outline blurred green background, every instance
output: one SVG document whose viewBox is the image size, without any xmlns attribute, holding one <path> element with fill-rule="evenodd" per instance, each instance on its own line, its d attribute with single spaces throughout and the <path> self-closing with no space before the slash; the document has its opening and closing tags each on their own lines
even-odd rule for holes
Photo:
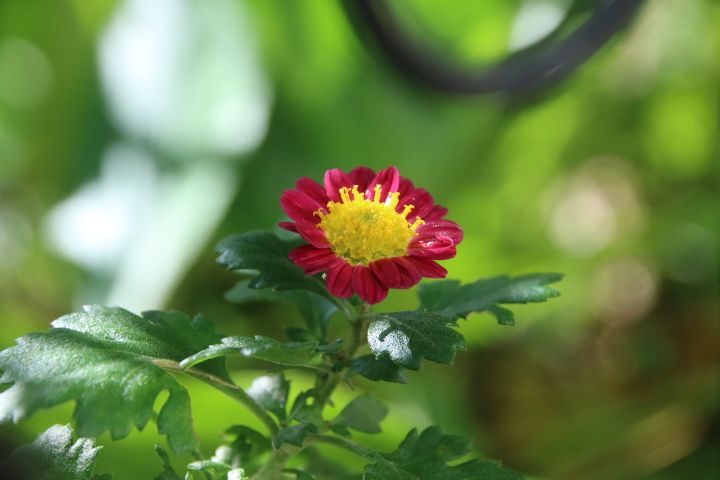
<svg viewBox="0 0 720 480">
<path fill-rule="evenodd" d="M 134 311 L 165 307 L 208 314 L 224 333 L 282 335 L 282 327 L 300 322 L 294 311 L 268 305 L 232 306 L 222 300 L 235 278 L 214 265 L 213 244 L 228 234 L 255 228 L 271 228 L 282 215 L 277 199 L 302 174 L 319 179 L 326 168 L 397 165 L 402 174 L 429 189 L 467 233 L 456 258 L 445 263 L 452 277 L 468 281 L 485 276 L 543 271 L 565 271 L 561 297 L 546 304 L 516 307 L 517 326 L 499 327 L 489 315 L 475 315 L 460 326 L 469 343 L 452 367 L 426 364 L 422 372 L 410 374 L 410 385 L 366 385 L 393 406 L 383 437 L 358 437 L 388 452 L 413 428 L 439 423 L 450 432 L 471 435 L 479 454 L 497 459 L 535 479 L 720 479 L 718 224 L 720 68 L 720 3 L 710 0 L 649 0 L 633 23 L 566 82 L 533 96 L 452 96 L 424 89 L 397 75 L 377 53 L 361 44 L 337 0 L 224 0 L 6 0 L 0 3 L 0 347 L 5 348 L 25 332 L 45 330 L 52 320 L 87 303 L 115 303 Z M 496 60 L 541 35 L 562 19 L 572 2 L 564 0 L 487 0 L 480 2 L 391 2 L 406 28 L 457 61 L 474 64 Z M 114 472 L 116 478 L 152 478 L 161 468 L 150 446 L 162 440 L 150 426 L 117 443 L 105 438 L 99 472 Z M 203 452 L 211 454 L 222 428 L 233 423 L 257 424 L 240 406 L 199 384 L 188 382 Z M 51 425 L 68 422 L 73 405 L 64 405 L 18 425 L 0 426 L 3 453 Z M 414 291 L 395 291 L 382 309 L 416 307 Z M 247 385 L 260 366 L 233 363 L 238 381 Z M 333 458 L 359 470 L 357 460 L 332 450 Z M 292 373 L 294 392 L 310 380 Z M 341 389 L 339 406 L 353 394 Z"/>
</svg>

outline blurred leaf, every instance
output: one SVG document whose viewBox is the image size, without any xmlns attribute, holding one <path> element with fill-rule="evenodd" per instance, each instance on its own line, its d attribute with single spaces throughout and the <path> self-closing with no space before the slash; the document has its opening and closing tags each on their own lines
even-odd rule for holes
<svg viewBox="0 0 720 480">
<path fill-rule="evenodd" d="M 248 287 L 257 289 L 268 288 L 279 290 L 306 290 L 320 295 L 334 302 L 334 298 L 330 295 L 325 286 L 318 278 L 307 275 L 287 257 L 289 252 L 303 243 L 300 239 L 288 240 L 280 239 L 276 234 L 266 231 L 253 231 L 228 237 L 217 245 L 216 250 L 219 254 L 217 262 L 229 270 L 248 271 L 255 271 L 258 275 L 248 282 Z"/>
<path fill-rule="evenodd" d="M 515 277 L 503 276 L 480 280 L 470 284 L 462 285 L 457 280 L 445 280 L 421 285 L 419 289 L 419 295 L 421 302 L 421 308 L 444 316 L 451 320 L 455 320 L 459 317 L 466 318 L 470 313 L 487 311 L 495 315 L 500 324 L 514 324 L 513 312 L 498 306 L 502 304 L 509 304 L 543 302 L 549 299 L 560 295 L 559 291 L 545 285 L 557 282 L 562 278 L 562 274 L 553 273 L 532 274 Z"/>
<path fill-rule="evenodd" d="M 422 359 L 426 358 L 431 361 L 446 364 L 452 364 L 457 349 L 464 348 L 465 343 L 462 335 L 449 326 L 450 322 L 448 318 L 435 314 L 419 310 L 391 313 L 383 313 L 375 315 L 368 328 L 368 344 L 377 357 L 386 353 L 392 361 L 405 368 L 416 370 L 420 368 Z"/>
<path fill-rule="evenodd" d="M 231 470 L 230 466 L 223 462 L 212 460 L 200 460 L 188 464 L 187 468 L 189 471 L 206 472 L 211 474 L 214 478 L 220 475 L 224 478 L 227 473 Z"/>
<path fill-rule="evenodd" d="M 182 480 L 181 478 L 174 469 L 172 465 L 168 454 L 162 446 L 155 444 L 155 450 L 157 454 L 160 458 L 163 464 L 163 471 L 158 476 L 154 477 L 154 480 Z"/>
<path fill-rule="evenodd" d="M 245 466 L 249 465 L 251 461 L 256 459 L 271 448 L 271 443 L 269 439 L 255 430 L 245 426 L 239 425 L 231 427 L 225 431 L 225 440 L 227 444 L 218 447 L 212 459 L 223 462 L 233 466 L 241 465 Z"/>
<path fill-rule="evenodd" d="M 188 368 L 200 363 L 220 356 L 237 355 L 262 360 L 276 364 L 294 367 L 303 367 L 315 369 L 325 369 L 318 358 L 320 354 L 317 342 L 292 342 L 282 343 L 270 338 L 262 336 L 247 337 L 241 336 L 223 338 L 220 344 L 213 345 L 185 359 L 181 363 L 182 368 Z"/>
<path fill-rule="evenodd" d="M 290 385 L 289 381 L 280 373 L 275 375 L 268 375 L 260 377 L 254 380 L 247 392 L 262 408 L 269 411 L 275 415 L 279 420 L 284 421 L 286 418 L 286 407 Z"/>
<path fill-rule="evenodd" d="M 312 405 L 308 403 L 309 399 L 314 397 L 315 393 L 314 389 L 310 389 L 302 392 L 295 398 L 291 409 L 290 418 L 302 423 L 310 423 L 320 425 L 324 422 L 320 411 Z"/>
<path fill-rule="evenodd" d="M 18 447 L 0 466 L 6 474 L 10 473 L 10 478 L 24 478 L 42 480 L 108 480 L 112 478 L 110 475 L 94 476 L 93 472 L 95 468 L 98 454 L 102 447 L 96 446 L 95 440 L 88 438 L 80 438 L 73 442 L 73 430 L 67 426 L 56 425 L 51 427 L 37 437 L 32 444 Z"/>
<path fill-rule="evenodd" d="M 295 475 L 296 480 L 313 480 L 317 477 L 303 470 L 295 469 L 285 469 L 284 472 L 296 474 Z"/>
<path fill-rule="evenodd" d="M 399 383 L 407 383 L 407 379 L 403 373 L 402 368 L 393 362 L 388 355 L 383 355 L 379 357 L 372 355 L 365 355 L 351 359 L 350 368 L 362 376 L 370 380 L 377 381 L 383 381 Z"/>
<path fill-rule="evenodd" d="M 150 418 L 156 397 L 166 389 L 170 395 L 158 414 L 157 422 L 159 432 L 166 435 L 173 451 L 182 452 L 195 449 L 196 441 L 193 431 L 188 392 L 174 378 L 155 363 L 159 360 L 180 360 L 191 352 L 204 348 L 219 338 L 208 322 L 201 317 L 192 320 L 180 313 L 146 312 L 143 318 L 116 307 L 90 306 L 82 313 L 68 315 L 53 322 L 53 329 L 45 333 L 30 334 L 17 340 L 17 345 L 0 353 L 0 369 L 4 372 L 0 381 L 15 384 L 0 394 L 0 419 L 18 421 L 44 408 L 49 408 L 74 399 L 77 403 L 74 414 L 79 435 L 95 437 L 108 430 L 114 439 L 126 437 L 134 424 L 141 430 Z M 227 378 L 224 363 L 220 361 L 204 366 L 207 372 Z"/>
<path fill-rule="evenodd" d="M 318 429 L 314 424 L 300 424 L 282 428 L 273 438 L 272 443 L 274 448 L 278 448 L 286 443 L 297 446 L 302 446 L 308 435 L 317 433 Z"/>
<path fill-rule="evenodd" d="M 410 432 L 395 452 L 388 454 L 382 454 L 372 458 L 376 462 L 365 467 L 364 479 L 371 480 L 520 480 L 522 475 L 500 467 L 499 462 L 475 459 L 451 466 L 447 463 L 461 458 L 470 452 L 470 443 L 465 437 L 454 435 L 445 435 L 439 426 L 427 427 L 419 436 L 415 429 Z"/>
<path fill-rule="evenodd" d="M 388 408 L 386 404 L 372 395 L 365 394 L 356 398 L 349 403 L 332 422 L 335 425 L 343 426 L 349 428 L 362 432 L 372 434 L 380 433 L 382 431 L 380 425 L 381 421 L 388 415 Z"/>
<path fill-rule="evenodd" d="M 300 290 L 290 290 L 272 291 L 265 289 L 252 288 L 249 286 L 250 280 L 246 280 L 237 283 L 234 287 L 225 294 L 225 299 L 230 302 L 240 304 L 250 302 L 290 303 L 295 306 L 305 321 L 308 329 L 314 333 L 318 339 L 324 338 L 330 318 L 337 312 L 337 306 L 316 293 Z"/>
</svg>

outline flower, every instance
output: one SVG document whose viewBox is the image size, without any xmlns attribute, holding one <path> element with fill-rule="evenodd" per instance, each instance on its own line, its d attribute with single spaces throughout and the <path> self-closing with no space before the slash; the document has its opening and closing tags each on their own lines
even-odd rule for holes
<svg viewBox="0 0 720 480">
<path fill-rule="evenodd" d="M 311 276 L 325 271 L 329 291 L 335 296 L 347 298 L 356 293 L 367 303 L 374 304 L 384 300 L 390 288 L 404 289 L 414 286 L 423 277 L 444 278 L 448 272 L 434 260 L 452 259 L 456 254 L 456 246 L 463 240 L 463 231 L 456 223 L 444 219 L 448 209 L 434 203 L 434 199 L 427 190 L 415 187 L 409 179 L 400 176 L 397 167 L 390 167 L 377 173 L 366 167 L 357 167 L 348 174 L 338 169 L 325 171 L 324 186 L 307 177 L 298 179 L 295 189 L 287 190 L 282 195 L 281 204 L 285 212 L 295 222 L 279 222 L 281 227 L 296 233 L 309 242 L 290 251 L 289 258 Z"/>
</svg>

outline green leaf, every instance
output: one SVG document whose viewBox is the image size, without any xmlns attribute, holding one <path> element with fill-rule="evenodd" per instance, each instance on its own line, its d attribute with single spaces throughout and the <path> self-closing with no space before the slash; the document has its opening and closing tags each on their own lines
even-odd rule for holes
<svg viewBox="0 0 720 480">
<path fill-rule="evenodd" d="M 269 375 L 260 377 L 254 380 L 247 392 L 262 408 L 269 411 L 275 415 L 279 420 L 284 421 L 286 418 L 286 407 L 290 385 L 289 381 L 281 374 Z"/>
<path fill-rule="evenodd" d="M 24 478 L 38 480 L 92 480 L 101 478 L 107 480 L 112 477 L 106 474 L 101 477 L 93 476 L 98 454 L 102 447 L 96 446 L 95 440 L 88 438 L 80 438 L 73 442 L 73 430 L 68 426 L 55 425 L 51 427 L 36 438 L 32 444 L 18 447 L 0 466 L 7 478 Z"/>
<path fill-rule="evenodd" d="M 282 428 L 273 438 L 272 441 L 273 447 L 277 449 L 281 446 L 286 443 L 297 446 L 302 446 L 307 436 L 317 433 L 318 429 L 314 424 L 299 424 Z"/>
<path fill-rule="evenodd" d="M 408 383 L 401 367 L 396 364 L 390 359 L 388 355 L 383 355 L 377 358 L 373 355 L 365 355 L 351 359 L 350 367 L 353 371 L 370 380 L 377 381 L 383 381 L 399 383 Z"/>
<path fill-rule="evenodd" d="M 452 364 L 457 349 L 464 348 L 465 344 L 462 335 L 448 325 L 451 323 L 446 317 L 419 310 L 401 312 L 376 314 L 369 325 L 367 336 L 369 346 L 376 356 L 387 355 L 395 363 L 405 368 L 419 370 L 423 358 L 439 363 Z"/>
<path fill-rule="evenodd" d="M 286 303 L 294 305 L 303 318 L 309 330 L 314 333 L 316 338 L 324 338 L 326 334 L 328 325 L 331 318 L 338 310 L 337 306 L 324 297 L 310 291 L 294 290 L 273 291 L 266 289 L 250 288 L 248 279 L 237 283 L 224 297 L 228 302 L 241 304 L 251 302 Z"/>
<path fill-rule="evenodd" d="M 170 393 L 157 418 L 159 433 L 167 435 L 171 448 L 178 453 L 195 449 L 196 441 L 193 431 L 188 392 L 171 375 L 155 363 L 164 360 L 178 361 L 193 352 L 206 347 L 220 338 L 204 318 L 198 317 L 192 320 L 180 313 L 145 312 L 142 317 L 116 307 L 85 307 L 84 312 L 68 315 L 55 321 L 50 331 L 28 335 L 17 340 L 17 345 L 0 352 L 0 368 L 3 372 L 0 382 L 15 384 L 0 394 L 0 421 L 22 420 L 39 410 L 75 400 L 76 404 L 74 415 L 80 436 L 96 437 L 108 430 L 114 439 L 125 437 L 134 425 L 141 430 L 151 417 L 156 396 L 166 390 Z M 222 360 L 203 365 L 203 371 L 229 379 Z"/>
<path fill-rule="evenodd" d="M 226 463 L 233 466 L 249 466 L 254 461 L 258 460 L 260 456 L 271 448 L 271 441 L 266 437 L 257 431 L 245 426 L 235 425 L 226 430 L 224 437 L 226 444 L 220 446 L 216 450 L 213 460 Z"/>
<path fill-rule="evenodd" d="M 364 394 L 351 401 L 340 413 L 333 421 L 333 425 L 337 425 L 342 426 L 365 433 L 374 434 L 381 432 L 380 424 L 387 415 L 389 410 L 386 404 L 375 397 L 367 394 Z"/>
<path fill-rule="evenodd" d="M 166 450 L 161 446 L 156 444 L 154 448 L 157 454 L 160 458 L 163 464 L 163 471 L 158 476 L 154 477 L 154 480 L 182 480 L 173 467 L 168 454 Z"/>
<path fill-rule="evenodd" d="M 454 435 L 445 435 L 438 426 L 428 428 L 418 435 L 417 430 L 411 431 L 395 452 L 371 457 L 376 462 L 365 467 L 365 480 L 519 480 L 523 478 L 520 474 L 501 467 L 499 462 L 475 459 L 451 466 L 447 464 L 468 454 L 470 450 L 470 443 L 465 437 Z"/>
<path fill-rule="evenodd" d="M 248 337 L 237 336 L 223 338 L 220 344 L 213 345 L 187 358 L 180 363 L 183 368 L 188 368 L 205 361 L 222 356 L 237 355 L 261 360 L 280 365 L 294 367 L 302 367 L 316 369 L 325 369 L 320 359 L 317 342 L 292 342 L 282 343 L 270 338 L 261 336 Z"/>
<path fill-rule="evenodd" d="M 217 245 L 216 250 L 219 255 L 216 261 L 229 270 L 258 272 L 248 285 L 252 289 L 271 288 L 277 290 L 291 290 L 296 289 L 310 291 L 327 298 L 331 301 L 336 301 L 329 293 L 322 281 L 315 277 L 307 275 L 287 257 L 289 252 L 304 242 L 300 239 L 285 240 L 280 238 L 274 233 L 266 231 L 253 231 L 226 238 Z"/>
<path fill-rule="evenodd" d="M 306 471 L 298 469 L 284 469 L 284 472 L 288 473 L 295 474 L 295 479 L 298 480 L 313 480 L 316 478 L 313 474 L 309 473 Z"/>
<path fill-rule="evenodd" d="M 498 306 L 502 304 L 510 304 L 542 302 L 560 295 L 557 290 L 546 285 L 559 281 L 563 275 L 556 273 L 538 273 L 514 277 L 502 276 L 480 280 L 470 284 L 462 285 L 458 281 L 452 280 L 439 281 L 421 285 L 418 290 L 422 309 L 445 316 L 453 321 L 459 317 L 466 318 L 470 313 L 487 311 L 493 314 L 501 324 L 514 324 L 513 312 Z"/>
<path fill-rule="evenodd" d="M 324 421 L 320 411 L 315 405 L 309 403 L 310 398 L 314 398 L 315 394 L 315 389 L 311 389 L 302 392 L 296 396 L 291 409 L 290 418 L 302 423 L 309 423 L 317 425 L 321 425 Z"/>
</svg>

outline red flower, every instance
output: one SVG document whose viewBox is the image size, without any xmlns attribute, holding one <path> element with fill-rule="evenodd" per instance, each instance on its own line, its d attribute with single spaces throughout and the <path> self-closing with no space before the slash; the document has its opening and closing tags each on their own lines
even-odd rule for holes
<svg viewBox="0 0 720 480">
<path fill-rule="evenodd" d="M 324 186 L 307 177 L 298 179 L 295 189 L 285 191 L 281 199 L 282 208 L 294 222 L 280 222 L 281 227 L 297 233 L 310 243 L 290 251 L 290 259 L 310 275 L 327 272 L 327 287 L 334 296 L 347 298 L 356 293 L 365 301 L 372 304 L 382 301 L 390 288 L 408 288 L 418 283 L 422 277 L 444 278 L 448 272 L 434 260 L 452 259 L 456 254 L 456 245 L 463 240 L 463 231 L 456 223 L 443 219 L 448 209 L 434 204 L 433 198 L 427 190 L 415 187 L 409 179 L 400 176 L 397 167 L 390 167 L 377 173 L 366 167 L 357 167 L 348 174 L 338 169 L 329 170 L 325 173 Z"/>
</svg>

